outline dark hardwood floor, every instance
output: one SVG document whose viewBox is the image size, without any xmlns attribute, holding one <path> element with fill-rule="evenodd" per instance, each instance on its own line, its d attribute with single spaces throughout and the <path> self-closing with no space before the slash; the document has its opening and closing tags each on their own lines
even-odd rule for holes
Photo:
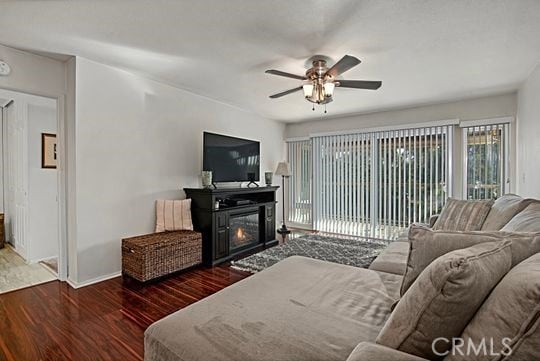
<svg viewBox="0 0 540 361">
<path fill-rule="evenodd" d="M 225 265 L 212 268 L 197 268 L 147 285 L 143 285 L 131 279 L 119 277 L 93 285 L 78 289 L 73 289 L 65 283 L 56 281 L 0 295 L 0 360 L 28 361 L 39 360 L 143 360 L 143 332 L 151 323 L 214 293 L 244 278 L 249 277 L 248 273 L 237 271 Z"/>
</svg>

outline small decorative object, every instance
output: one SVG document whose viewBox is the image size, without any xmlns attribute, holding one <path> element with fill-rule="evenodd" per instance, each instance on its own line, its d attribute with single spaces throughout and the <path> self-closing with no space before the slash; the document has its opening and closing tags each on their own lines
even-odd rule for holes
<svg viewBox="0 0 540 361">
<path fill-rule="evenodd" d="M 271 186 L 272 185 L 273 177 L 273 173 L 271 172 L 265 172 L 265 182 L 267 186 Z"/>
<path fill-rule="evenodd" d="M 202 175 L 201 176 L 202 180 L 202 184 L 204 188 L 211 188 L 213 184 L 212 181 L 212 171 L 202 171 Z"/>
<path fill-rule="evenodd" d="M 259 187 L 259 186 L 255 181 L 256 177 L 254 172 L 248 172 L 247 175 L 249 183 L 247 185 L 248 188 L 252 187 L 250 186 L 253 185 L 255 187 Z"/>
<path fill-rule="evenodd" d="M 56 134 L 42 133 L 42 168 L 47 169 L 57 169 L 57 147 Z"/>
<path fill-rule="evenodd" d="M 290 171 L 289 166 L 287 162 L 279 162 L 276 170 L 274 175 L 282 176 L 282 224 L 281 228 L 276 231 L 282 235 L 283 239 L 285 239 L 286 235 L 292 233 L 287 228 L 285 222 L 285 178 L 290 177 Z"/>
</svg>

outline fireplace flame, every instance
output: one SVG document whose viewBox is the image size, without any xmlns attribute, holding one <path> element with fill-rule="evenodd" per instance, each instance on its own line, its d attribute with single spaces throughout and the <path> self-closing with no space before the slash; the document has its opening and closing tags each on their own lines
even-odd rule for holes
<svg viewBox="0 0 540 361">
<path fill-rule="evenodd" d="M 244 240 L 245 236 L 244 234 L 244 230 L 240 227 L 239 227 L 236 232 L 236 235 L 237 239 L 242 240 Z"/>
</svg>

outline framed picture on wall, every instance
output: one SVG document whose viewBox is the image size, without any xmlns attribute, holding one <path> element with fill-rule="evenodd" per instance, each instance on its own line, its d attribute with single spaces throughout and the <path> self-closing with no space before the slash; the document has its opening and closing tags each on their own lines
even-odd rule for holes
<svg viewBox="0 0 540 361">
<path fill-rule="evenodd" d="M 42 168 L 47 169 L 57 169 L 57 147 L 56 134 L 42 133 Z"/>
</svg>

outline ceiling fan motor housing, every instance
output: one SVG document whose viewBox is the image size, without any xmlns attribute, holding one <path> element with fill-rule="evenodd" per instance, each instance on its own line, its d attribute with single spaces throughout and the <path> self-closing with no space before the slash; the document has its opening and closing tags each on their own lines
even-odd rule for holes
<svg viewBox="0 0 540 361">
<path fill-rule="evenodd" d="M 328 71 L 328 68 L 325 60 L 317 60 L 313 61 L 313 65 L 314 66 L 306 71 L 306 76 L 308 79 L 315 80 L 317 79 L 324 80 L 326 72 Z"/>
</svg>

